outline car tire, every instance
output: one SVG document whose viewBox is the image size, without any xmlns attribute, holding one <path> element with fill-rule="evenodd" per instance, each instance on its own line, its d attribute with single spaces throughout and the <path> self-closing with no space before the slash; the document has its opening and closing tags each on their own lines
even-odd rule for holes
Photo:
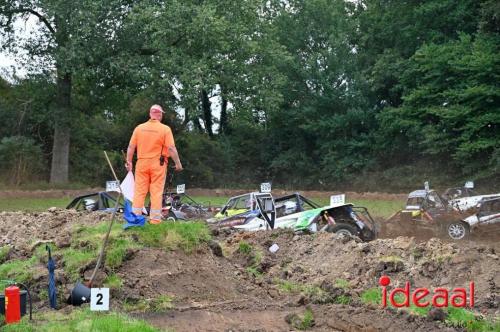
<svg viewBox="0 0 500 332">
<path fill-rule="evenodd" d="M 470 228 L 468 224 L 462 221 L 455 221 L 457 222 L 452 222 L 447 224 L 446 228 L 446 232 L 447 236 L 453 240 L 457 241 L 459 240 L 463 240 L 469 237 L 470 232 Z"/>
<path fill-rule="evenodd" d="M 170 211 L 169 210 L 169 214 L 168 215 L 163 217 L 163 220 L 169 222 L 176 222 L 177 220 L 177 216 L 176 218 L 175 214 Z"/>
<path fill-rule="evenodd" d="M 334 225 L 329 225 L 326 230 L 328 232 L 339 234 L 343 234 L 347 236 L 358 236 L 358 231 L 356 227 L 350 224 L 344 223 L 337 223 Z"/>
</svg>

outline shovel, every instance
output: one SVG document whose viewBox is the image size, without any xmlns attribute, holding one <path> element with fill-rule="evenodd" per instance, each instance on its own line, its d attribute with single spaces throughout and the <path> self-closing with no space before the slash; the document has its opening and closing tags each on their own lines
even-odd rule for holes
<svg viewBox="0 0 500 332">
<path fill-rule="evenodd" d="M 67 300 L 67 303 L 75 306 L 79 306 L 82 304 L 90 301 L 91 288 L 94 280 L 103 258 L 113 224 L 118 210 L 120 200 L 122 196 L 121 186 L 118 186 L 119 192 L 113 212 L 106 235 L 103 241 L 101 249 L 96 265 L 90 278 L 86 283 L 77 282 L 72 290 L 70 295 Z M 118 179 L 106 151 L 104 151 L 105 157 L 110 167 L 112 172 L 115 179 L 119 184 Z"/>
</svg>

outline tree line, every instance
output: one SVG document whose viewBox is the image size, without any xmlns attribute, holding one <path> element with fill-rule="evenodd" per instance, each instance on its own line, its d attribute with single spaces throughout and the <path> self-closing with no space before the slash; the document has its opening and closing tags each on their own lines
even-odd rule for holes
<svg viewBox="0 0 500 332">
<path fill-rule="evenodd" d="M 274 186 L 317 189 L 406 190 L 429 180 L 437 185 L 452 185 L 470 179 L 493 188 L 500 183 L 500 91 L 499 22 L 500 8 L 495 0 L 436 0 L 414 1 L 373 0 L 344 1 L 338 0 L 203 0 L 129 1 L 0 0 L 0 31 L 3 50 L 16 55 L 28 74 L 0 79 L 0 174 L 3 182 L 16 185 L 39 180 L 55 183 L 78 182 L 101 185 L 110 176 L 102 157 L 102 150 L 114 151 L 114 163 L 121 165 L 121 150 L 126 149 L 133 127 L 146 120 L 148 107 L 156 102 L 167 109 L 165 121 L 173 130 L 185 170 L 178 180 L 192 187 L 251 186 L 263 181 L 272 181 Z M 39 33 L 27 36 L 15 34 L 15 22 L 35 18 Z"/>
</svg>

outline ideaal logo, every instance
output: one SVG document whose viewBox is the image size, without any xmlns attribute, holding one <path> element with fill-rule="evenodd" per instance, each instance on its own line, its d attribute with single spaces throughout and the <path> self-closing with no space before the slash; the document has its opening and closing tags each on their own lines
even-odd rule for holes
<svg viewBox="0 0 500 332">
<path fill-rule="evenodd" d="M 404 288 L 394 288 L 389 294 L 389 300 L 392 306 L 398 308 L 410 306 L 410 300 L 416 307 L 426 307 L 430 305 L 437 307 L 446 307 L 450 306 L 457 307 L 474 307 L 474 283 L 472 280 L 469 284 L 469 289 L 463 288 L 455 288 L 450 291 L 448 289 L 440 287 L 431 292 L 428 288 L 416 288 L 413 292 L 410 288 L 410 283 L 406 282 Z M 388 276 L 381 276 L 378 283 L 382 286 L 382 306 L 386 308 L 388 293 L 387 286 L 389 286 L 391 281 Z M 404 301 L 399 304 L 396 300 L 396 296 L 401 293 L 404 297 Z M 431 301 L 426 301 L 425 299 L 428 295 L 432 295 Z M 469 305 L 467 305 L 467 298 L 469 298 Z"/>
</svg>

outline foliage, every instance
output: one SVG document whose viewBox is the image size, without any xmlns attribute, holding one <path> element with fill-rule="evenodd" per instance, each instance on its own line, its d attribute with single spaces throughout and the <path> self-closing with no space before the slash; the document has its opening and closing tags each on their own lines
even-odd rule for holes
<svg viewBox="0 0 500 332">
<path fill-rule="evenodd" d="M 237 3 L 229 0 L 185 1 L 176 0 L 135 2 L 114 0 L 101 4 L 87 0 L 76 6 L 56 0 L 0 1 L 0 31 L 3 49 L 17 55 L 29 73 L 24 77 L 10 77 L 8 81 L 0 79 L 0 116 L 4 124 L 0 131 L 6 157 L 0 154 L 1 181 L 18 186 L 34 180 L 66 180 L 53 171 L 65 163 L 51 163 L 51 158 L 68 162 L 70 180 L 98 186 L 111 178 L 101 151 L 108 150 L 121 178 L 124 174 L 121 151 L 126 149 L 133 127 L 147 120 L 148 105 L 159 102 L 167 111 L 164 122 L 172 127 L 185 171 L 173 180 L 191 187 L 252 187 L 263 181 L 273 181 L 273 187 L 327 189 L 389 190 L 394 191 L 413 189 L 429 178 L 435 185 L 458 185 L 468 178 L 492 189 L 498 186 L 500 165 L 498 91 L 499 57 L 498 3 L 492 0 L 445 0 L 405 1 L 373 0 L 351 1 L 304 0 L 276 1 L 251 0 Z M 36 16 L 38 32 L 28 38 L 13 32 L 14 22 Z"/>
<path fill-rule="evenodd" d="M 40 147 L 33 139 L 20 136 L 13 136 L 11 137 L 4 137 L 0 142 L 0 169 L 4 170 L 3 176 L 3 180 L 17 186 L 24 182 L 31 180 L 36 179 L 36 174 L 38 174 L 42 168 L 42 164 L 43 156 Z"/>
</svg>

